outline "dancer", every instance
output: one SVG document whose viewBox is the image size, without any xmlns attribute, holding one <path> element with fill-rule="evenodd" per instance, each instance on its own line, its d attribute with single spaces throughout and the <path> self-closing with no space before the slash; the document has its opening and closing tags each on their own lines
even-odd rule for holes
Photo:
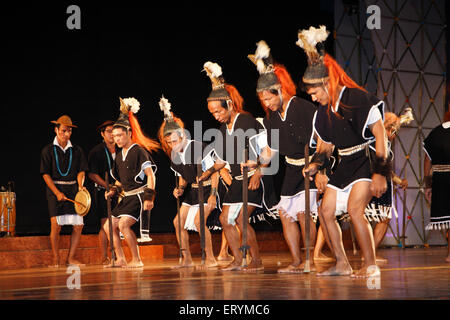
<svg viewBox="0 0 450 320">
<path fill-rule="evenodd" d="M 391 164 L 387 157 L 387 140 L 383 125 L 384 103 L 360 87 L 348 76 L 331 56 L 325 53 L 322 48 L 316 49 L 316 44 L 322 45 L 329 33 L 323 25 L 318 29 L 312 27 L 308 30 L 303 30 L 298 33 L 299 39 L 297 43 L 307 53 L 308 65 L 302 80 L 306 91 L 312 99 L 320 104 L 314 123 L 314 130 L 318 139 L 317 150 L 310 165 L 303 170 L 313 176 L 320 169 L 327 166 L 333 147 L 337 147 L 340 160 L 328 183 L 322 200 L 319 218 L 336 258 L 336 265 L 318 274 L 318 276 L 331 275 L 351 275 L 355 277 L 379 276 L 379 270 L 376 266 L 374 241 L 371 227 L 364 215 L 365 208 L 373 196 L 380 197 L 387 189 L 386 177 L 390 176 Z M 365 259 L 361 269 L 354 272 L 346 256 L 342 240 L 342 233 L 334 215 L 340 211 L 348 212 L 354 225 L 356 237 Z"/>
<path fill-rule="evenodd" d="M 55 120 L 50 122 L 55 124 L 55 136 L 53 143 L 49 144 L 42 149 L 41 155 L 40 172 L 47 186 L 46 193 L 51 224 L 50 240 L 52 249 L 53 259 L 52 263 L 49 267 L 60 267 L 59 243 L 61 226 L 66 225 L 72 225 L 72 231 L 69 251 L 67 261 L 68 265 L 84 265 L 75 258 L 75 253 L 78 246 L 84 224 L 83 217 L 76 213 L 73 203 L 65 200 L 70 199 L 74 199 L 77 191 L 85 189 L 84 185 L 85 173 L 88 169 L 88 165 L 82 148 L 71 143 L 72 128 L 77 128 L 72 122 L 71 117 L 64 115 Z"/>
<path fill-rule="evenodd" d="M 300 249 L 300 233 L 298 224 L 300 224 L 303 242 L 305 245 L 305 186 L 302 171 L 305 164 L 304 153 L 305 145 L 309 145 L 312 133 L 312 121 L 317 108 L 310 102 L 296 96 L 296 87 L 285 67 L 274 63 L 269 47 L 264 40 L 258 42 L 256 51 L 254 55 L 249 55 L 250 60 L 256 65 L 260 74 L 256 89 L 261 104 L 266 113 L 264 120 L 264 125 L 267 131 L 269 146 L 264 154 L 268 154 L 271 159 L 277 152 L 286 159 L 286 168 L 281 191 L 281 199 L 277 206 L 283 229 L 284 238 L 291 252 L 292 262 L 289 266 L 278 269 L 278 273 L 303 273 L 304 263 L 301 258 Z M 317 203 L 317 190 L 313 182 L 310 187 L 310 206 L 311 218 L 307 220 L 310 225 L 310 243 L 314 243 L 316 235 Z M 279 141 L 276 141 L 279 151 L 272 145 L 271 130 L 279 130 Z M 315 271 L 314 264 L 311 260 L 311 270 Z M 258 161 L 268 164 L 270 159 Z"/>
<path fill-rule="evenodd" d="M 132 268 L 142 267 L 143 263 L 140 257 L 136 235 L 131 228 L 140 218 L 143 211 L 151 210 L 154 205 L 156 180 L 155 175 L 156 167 L 149 153 L 155 151 L 159 148 L 159 144 L 152 139 L 145 137 L 134 114 L 139 110 L 140 103 L 134 98 L 120 99 L 120 115 L 113 127 L 113 133 L 114 140 L 118 147 L 122 149 L 116 157 L 110 174 L 115 180 L 115 185 L 106 193 L 105 197 L 117 196 L 123 192 L 124 197 L 112 211 L 113 221 L 113 240 L 118 260 L 113 265 Z M 123 234 L 132 255 L 131 261 L 127 263 L 120 240 L 119 230 Z M 109 230 L 106 223 L 103 227 L 109 238 Z"/>
<path fill-rule="evenodd" d="M 206 144 L 193 140 L 188 139 L 184 127 L 182 120 L 174 116 L 171 111 L 171 104 L 163 96 L 159 103 L 161 109 L 164 113 L 164 120 L 158 132 L 158 137 L 165 153 L 170 157 L 171 163 L 171 167 L 179 181 L 178 186 L 174 189 L 173 194 L 175 198 L 181 198 L 182 203 L 178 213 L 173 220 L 177 238 L 183 258 L 178 267 L 189 267 L 194 266 L 190 250 L 188 230 L 196 231 L 200 233 L 199 195 L 197 179 L 197 164 L 201 163 L 203 172 L 209 169 L 214 165 L 213 151 L 206 152 Z M 211 212 L 216 208 L 219 178 L 219 173 L 216 172 L 211 175 L 211 179 L 203 182 L 203 189 L 204 199 L 208 201 L 204 205 L 205 249 L 206 256 L 205 267 L 209 268 L 218 266 L 212 247 L 211 234 L 209 230 L 206 226 L 206 221 Z"/>
<path fill-rule="evenodd" d="M 432 130 L 424 141 L 424 150 L 426 154 L 424 163 L 425 189 L 425 197 L 431 204 L 431 217 L 429 222 L 425 229 L 428 230 L 447 230 L 448 252 L 445 262 L 450 263 L 450 236 L 449 232 L 450 226 L 450 203 L 448 199 L 448 190 L 450 190 L 450 109 L 445 114 L 443 123 Z"/>
<path fill-rule="evenodd" d="M 225 235 L 235 260 L 222 270 L 229 271 L 242 270 L 243 254 L 239 249 L 240 245 L 240 236 L 235 226 L 236 222 L 241 235 L 246 228 L 251 261 L 244 270 L 251 271 L 263 270 L 263 266 L 254 230 L 248 222 L 243 220 L 243 178 L 240 165 L 243 161 L 242 151 L 246 135 L 249 140 L 249 159 L 256 160 L 257 155 L 256 150 L 261 150 L 267 142 L 262 125 L 254 118 L 243 110 L 243 99 L 235 87 L 226 83 L 222 75 L 222 70 L 219 65 L 208 61 L 204 65 L 204 69 L 212 81 L 212 90 L 208 98 L 208 110 L 221 125 L 220 129 L 214 140 L 214 149 L 218 158 L 214 166 L 203 174 L 201 179 L 206 180 L 212 172 L 220 170 L 228 163 L 230 167 L 232 182 L 224 198 L 222 211 L 220 219 Z M 265 207 L 267 211 L 273 207 L 275 200 L 263 197 L 271 195 L 264 194 L 264 184 L 271 180 L 261 180 L 261 171 L 257 169 L 249 172 L 248 201 L 248 216 L 250 217 L 256 208 Z M 262 145 L 257 145 L 259 140 Z"/>
</svg>

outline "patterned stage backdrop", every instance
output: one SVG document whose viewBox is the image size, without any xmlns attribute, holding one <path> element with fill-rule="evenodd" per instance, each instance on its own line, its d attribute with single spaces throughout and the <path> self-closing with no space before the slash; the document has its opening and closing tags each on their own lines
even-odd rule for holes
<svg viewBox="0 0 450 320">
<path fill-rule="evenodd" d="M 399 217 L 393 216 L 383 244 L 397 246 L 445 244 L 444 232 L 425 231 L 425 227 L 429 220 L 429 204 L 424 197 L 423 170 L 424 152 L 422 148 L 423 141 L 431 129 L 442 123 L 445 107 L 446 65 L 446 31 L 445 0 L 372 0 L 362 1 L 336 0 L 335 5 L 335 29 L 333 35 L 335 39 L 335 52 L 337 60 L 354 80 L 385 101 L 386 110 L 399 114 L 407 107 L 412 108 L 415 120 L 401 129 L 393 145 L 395 157 L 394 168 L 397 175 L 408 179 L 409 185 L 407 190 L 396 189 L 394 193 L 394 204 Z"/>
</svg>

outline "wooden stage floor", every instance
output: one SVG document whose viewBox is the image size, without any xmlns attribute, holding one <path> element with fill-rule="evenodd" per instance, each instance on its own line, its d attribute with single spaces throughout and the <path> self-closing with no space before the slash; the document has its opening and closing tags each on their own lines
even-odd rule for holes
<svg viewBox="0 0 450 320">
<path fill-rule="evenodd" d="M 365 300 L 382 299 L 386 300 L 425 299 L 450 299 L 450 264 L 444 261 L 447 251 L 447 247 L 431 247 L 429 248 L 412 248 L 404 249 L 396 248 L 380 250 L 380 254 L 388 259 L 388 263 L 381 266 L 381 276 L 379 281 L 373 281 L 368 285 L 367 279 L 353 279 L 349 277 L 318 277 L 314 274 L 277 274 L 276 270 L 281 265 L 286 265 L 291 261 L 288 252 L 261 254 L 266 270 L 255 273 L 227 272 L 216 270 L 200 271 L 193 269 L 171 270 L 170 266 L 177 264 L 178 258 L 166 258 L 161 262 L 148 263 L 142 269 L 106 269 L 101 266 L 82 266 L 79 281 L 79 288 L 68 289 L 67 282 L 75 287 L 77 283 L 65 267 L 57 269 L 39 268 L 0 271 L 0 300 L 139 300 L 320 300 Z M 347 252 L 353 268 L 357 268 L 361 263 L 359 257 Z M 322 264 L 317 266 L 321 270 L 329 264 Z M 194 259 L 197 264 L 200 260 L 197 255 Z"/>
</svg>

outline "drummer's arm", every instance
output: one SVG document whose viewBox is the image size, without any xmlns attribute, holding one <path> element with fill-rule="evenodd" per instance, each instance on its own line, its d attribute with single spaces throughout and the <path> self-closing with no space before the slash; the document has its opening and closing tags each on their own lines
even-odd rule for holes
<svg viewBox="0 0 450 320">
<path fill-rule="evenodd" d="M 77 175 L 77 177 L 78 187 L 80 191 L 87 188 L 84 187 L 85 176 L 85 172 L 84 171 L 80 171 Z"/>
<path fill-rule="evenodd" d="M 105 180 L 100 177 L 101 176 L 96 173 L 90 172 L 89 171 L 88 176 L 89 178 L 98 185 L 99 185 L 105 188 L 105 189 L 107 188 Z"/>
<path fill-rule="evenodd" d="M 43 174 L 43 178 L 46 184 L 50 190 L 54 193 L 58 200 L 59 201 L 65 200 L 66 198 L 64 194 L 60 191 L 58 189 L 54 183 L 50 175 L 48 174 Z"/>
</svg>

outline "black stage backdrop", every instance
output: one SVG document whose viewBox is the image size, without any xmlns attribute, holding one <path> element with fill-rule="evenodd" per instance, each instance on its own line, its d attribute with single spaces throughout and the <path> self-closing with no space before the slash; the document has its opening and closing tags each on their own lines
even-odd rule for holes
<svg viewBox="0 0 450 320">
<path fill-rule="evenodd" d="M 49 122 L 66 113 L 79 128 L 73 130 L 71 142 L 81 146 L 87 155 L 90 149 L 101 141 L 95 128 L 106 119 L 116 120 L 119 114 L 119 97 L 135 97 L 141 102 L 141 109 L 137 115 L 143 130 L 154 138 L 163 118 L 157 103 L 162 94 L 171 101 L 173 111 L 183 119 L 188 129 L 192 132 L 194 119 L 203 121 L 203 130 L 219 126 L 206 109 L 206 98 L 211 89 L 210 81 L 202 70 L 204 62 L 210 60 L 222 65 L 225 79 L 236 86 L 245 100 L 245 108 L 255 116 L 264 115 L 255 95 L 257 70 L 246 56 L 255 51 L 257 41 L 264 39 L 269 45 L 276 60 L 286 66 L 296 83 L 306 67 L 305 53 L 295 45 L 298 29 L 323 24 L 333 31 L 333 1 L 314 1 L 306 7 L 302 2 L 288 2 L 279 6 L 252 1 L 239 3 L 220 2 L 201 5 L 170 3 L 160 5 L 125 2 L 121 5 L 108 3 L 60 2 L 51 5 L 20 3 L 2 9 L 0 23 L 2 47 L 1 74 L 3 79 L 0 117 L 3 130 L 0 163 L 0 186 L 6 186 L 9 181 L 13 181 L 16 195 L 16 234 L 21 235 L 48 234 L 50 229 L 44 182 L 39 172 L 40 150 L 54 139 L 54 126 Z M 157 166 L 157 200 L 151 216 L 151 233 L 173 232 L 172 220 L 176 212 L 176 204 L 172 195 L 174 177 L 169 168 L 168 159 L 162 152 L 153 156 Z M 81 12 L 81 30 L 70 30 L 66 27 L 67 7 L 73 4 L 79 5 Z M 96 233 L 99 226 L 95 210 L 86 215 L 84 233 Z M 328 51 L 333 53 L 333 37 L 331 33 L 326 45 Z M 279 228 L 276 224 L 263 224 L 260 228 Z"/>
</svg>

